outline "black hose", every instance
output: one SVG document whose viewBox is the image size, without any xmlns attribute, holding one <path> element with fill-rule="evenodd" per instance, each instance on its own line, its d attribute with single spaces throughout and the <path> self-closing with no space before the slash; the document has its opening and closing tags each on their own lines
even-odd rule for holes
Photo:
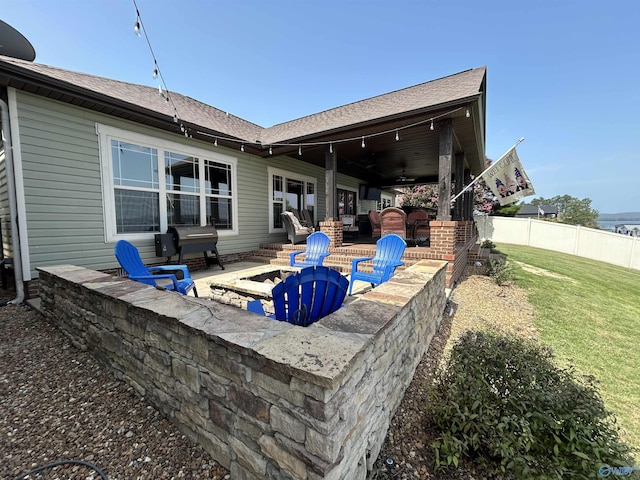
<svg viewBox="0 0 640 480">
<path fill-rule="evenodd" d="M 104 480 L 109 480 L 105 473 L 101 471 L 98 467 L 88 462 L 80 460 L 62 460 L 54 462 L 36 468 L 20 475 L 13 480 L 20 480 L 28 476 L 47 469 L 53 468 L 57 466 L 68 464 L 82 465 L 91 469 L 98 473 L 102 478 Z"/>
</svg>

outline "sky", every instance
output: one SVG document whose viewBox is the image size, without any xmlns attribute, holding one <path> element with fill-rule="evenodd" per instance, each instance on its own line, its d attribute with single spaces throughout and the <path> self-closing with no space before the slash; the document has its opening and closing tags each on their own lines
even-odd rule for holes
<svg viewBox="0 0 640 480">
<path fill-rule="evenodd" d="M 167 88 L 266 127 L 480 66 L 487 66 L 486 155 L 495 161 L 522 137 L 526 140 L 517 146 L 518 155 L 537 193 L 523 200 L 561 195 L 592 199 L 591 206 L 601 213 L 640 211 L 640 3 L 636 0 L 531 0 L 527 1 L 423 0 L 135 0 L 149 41 L 134 34 L 136 11 L 134 0 L 0 0 L 0 18 L 20 32 L 35 46 L 36 62 L 114 79 L 157 87 L 153 74 L 155 56 Z"/>
</svg>

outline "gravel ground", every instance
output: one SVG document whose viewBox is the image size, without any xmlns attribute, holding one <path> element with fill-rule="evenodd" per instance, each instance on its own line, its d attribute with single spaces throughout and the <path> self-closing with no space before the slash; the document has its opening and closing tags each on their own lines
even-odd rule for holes
<svg viewBox="0 0 640 480">
<path fill-rule="evenodd" d="M 33 468 L 61 459 L 84 460 L 99 467 L 110 480 L 153 479 L 229 479 L 229 475 L 198 446 L 191 444 L 177 429 L 122 382 L 116 380 L 88 354 L 75 349 L 60 332 L 38 313 L 24 306 L 9 305 L 0 310 L 0 479 L 13 479 Z M 471 465 L 464 465 L 456 471 L 434 473 L 430 442 L 435 438 L 424 412 L 426 386 L 454 338 L 467 329 L 490 326 L 534 337 L 538 336 L 532 325 L 533 312 L 523 291 L 514 286 L 499 287 L 480 270 L 470 267 L 451 295 L 455 311 L 454 316 L 446 316 L 427 353 L 423 358 L 394 418 L 371 479 L 466 479 L 485 478 Z M 46 479 L 100 479 L 100 474 L 84 466 L 74 465 L 61 467 L 28 477 Z M 13 292 L 0 291 L 0 301 L 11 299 Z M 507 312 L 519 311 L 517 318 Z"/>
</svg>

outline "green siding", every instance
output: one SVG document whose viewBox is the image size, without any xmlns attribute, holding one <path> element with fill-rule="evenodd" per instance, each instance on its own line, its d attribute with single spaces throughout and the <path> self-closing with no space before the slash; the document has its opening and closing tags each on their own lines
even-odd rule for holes
<svg viewBox="0 0 640 480">
<path fill-rule="evenodd" d="M 263 159 L 235 150 L 216 147 L 209 143 L 187 139 L 178 134 L 174 135 L 23 92 L 17 92 L 17 101 L 31 271 L 32 277 L 37 277 L 36 267 L 65 263 L 96 269 L 114 268 L 118 266 L 113 255 L 114 243 L 105 243 L 99 151 L 99 140 L 94 124 L 99 123 L 220 153 L 237 158 L 238 234 L 227 236 L 221 231 L 217 247 L 222 255 L 256 250 L 260 243 L 286 240 L 285 233 L 269 235 L 269 209 L 267 168 L 272 167 L 317 179 L 316 205 L 319 220 L 325 216 L 324 169 L 287 157 L 272 157 Z M 136 242 L 145 262 L 157 262 L 152 239 Z M 357 187 L 359 182 L 353 178 L 338 176 L 339 183 Z M 0 210 L 5 206 L 0 198 Z"/>
</svg>

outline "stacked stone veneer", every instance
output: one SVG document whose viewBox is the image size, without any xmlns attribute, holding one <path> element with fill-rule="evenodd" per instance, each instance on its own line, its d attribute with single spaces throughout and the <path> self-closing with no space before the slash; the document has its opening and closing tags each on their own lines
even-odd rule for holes
<svg viewBox="0 0 640 480">
<path fill-rule="evenodd" d="M 74 345 L 90 351 L 119 378 L 129 383 L 192 440 L 201 444 L 219 463 L 230 470 L 232 479 L 364 479 L 379 453 L 392 416 L 440 322 L 445 305 L 445 262 L 425 260 L 397 274 L 394 278 L 309 327 L 297 327 L 202 298 L 187 297 L 95 271 L 69 265 L 40 268 L 42 309 L 71 339 Z"/>
</svg>

